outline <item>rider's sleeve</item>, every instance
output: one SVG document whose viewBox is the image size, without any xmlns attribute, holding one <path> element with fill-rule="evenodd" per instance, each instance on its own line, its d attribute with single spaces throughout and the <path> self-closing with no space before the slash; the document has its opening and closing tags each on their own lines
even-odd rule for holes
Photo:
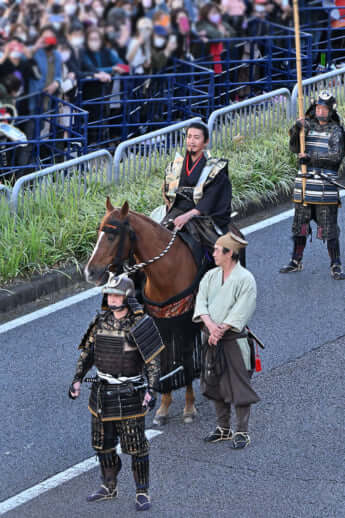
<svg viewBox="0 0 345 518">
<path fill-rule="evenodd" d="M 83 378 L 93 365 L 94 359 L 94 346 L 97 328 L 97 321 L 89 328 L 86 334 L 83 338 L 81 345 L 79 347 L 81 351 L 77 364 L 75 373 L 72 384 L 77 381 L 82 382 Z"/>
<path fill-rule="evenodd" d="M 230 181 L 226 170 L 223 170 L 207 185 L 205 187 L 202 199 L 197 203 L 195 208 L 203 215 L 213 217 L 222 216 L 225 212 L 228 216 L 231 212 L 231 202 L 232 190 Z"/>
</svg>

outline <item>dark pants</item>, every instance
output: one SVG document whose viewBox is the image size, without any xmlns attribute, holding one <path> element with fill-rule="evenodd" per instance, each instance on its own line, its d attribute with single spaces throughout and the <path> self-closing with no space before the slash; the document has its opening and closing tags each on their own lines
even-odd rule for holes
<svg viewBox="0 0 345 518">
<path fill-rule="evenodd" d="M 222 428 L 230 428 L 231 408 L 231 403 L 227 403 L 219 400 L 215 400 L 214 403 L 216 412 L 217 420 L 217 424 Z M 242 432 L 247 432 L 250 413 L 250 405 L 245 406 L 235 406 L 236 415 L 237 419 L 237 431 Z"/>
</svg>

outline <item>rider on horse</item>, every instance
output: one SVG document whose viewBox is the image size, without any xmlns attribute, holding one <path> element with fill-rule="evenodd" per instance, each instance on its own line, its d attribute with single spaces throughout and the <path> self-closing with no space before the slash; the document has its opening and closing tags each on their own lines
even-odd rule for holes
<svg viewBox="0 0 345 518">
<path fill-rule="evenodd" d="M 164 196 L 166 204 L 166 215 L 161 223 L 166 225 L 173 224 L 179 230 L 184 229 L 212 253 L 214 244 L 219 236 L 227 232 L 231 214 L 231 199 L 232 191 L 228 173 L 228 164 L 226 159 L 212 158 L 206 150 L 209 140 L 209 134 L 207 126 L 202 123 L 196 122 L 187 127 L 186 144 L 187 151 L 184 158 L 178 152 L 173 162 L 169 163 L 166 170 L 164 186 Z"/>
</svg>

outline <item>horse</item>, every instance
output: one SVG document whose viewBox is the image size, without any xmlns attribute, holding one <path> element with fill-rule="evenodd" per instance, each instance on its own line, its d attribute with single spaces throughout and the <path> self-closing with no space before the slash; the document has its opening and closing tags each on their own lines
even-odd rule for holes
<svg viewBox="0 0 345 518">
<path fill-rule="evenodd" d="M 172 232 L 146 216 L 130 210 L 127 200 L 120 209 L 113 207 L 108 196 L 106 202 L 106 213 L 100 224 L 97 241 L 92 254 L 85 268 L 85 276 L 87 281 L 100 285 L 105 283 L 109 272 L 122 266 L 125 261 L 129 260 L 134 263 L 134 270 L 144 269 L 145 277 L 145 283 L 143 292 L 146 308 L 152 314 L 151 300 L 158 307 L 163 306 L 167 300 L 175 300 L 178 295 L 186 293 L 192 286 L 193 292 L 184 299 L 189 301 L 189 310 L 194 308 L 190 305 L 191 299 L 193 307 L 198 278 L 198 268 L 191 250 L 179 236 L 176 231 Z M 183 418 L 186 423 L 193 421 L 197 413 L 195 406 L 195 397 L 192 384 L 193 378 L 189 377 L 186 383 L 185 404 L 183 412 Z M 160 406 L 156 413 L 154 420 L 154 424 L 165 424 L 168 418 L 169 408 L 172 402 L 171 390 L 163 392 Z M 231 229 L 238 234 L 237 228 Z M 189 317 L 190 325 L 194 325 Z"/>
</svg>

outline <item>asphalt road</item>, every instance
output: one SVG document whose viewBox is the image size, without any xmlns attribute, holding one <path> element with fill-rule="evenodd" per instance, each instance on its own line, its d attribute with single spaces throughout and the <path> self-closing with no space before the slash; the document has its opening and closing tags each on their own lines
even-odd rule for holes
<svg viewBox="0 0 345 518">
<path fill-rule="evenodd" d="M 164 517 L 208 517 L 219 516 L 297 518 L 345 517 L 344 446 L 344 395 L 343 372 L 345 336 L 345 283 L 331 280 L 326 247 L 316 239 L 306 248 L 304 272 L 285 276 L 278 274 L 278 269 L 289 260 L 291 245 L 290 234 L 291 218 L 248 235 L 248 267 L 255 275 L 258 285 L 258 307 L 251 326 L 267 345 L 262 357 L 263 372 L 255 376 L 254 385 L 263 400 L 253 409 L 250 426 L 252 443 L 245 451 L 233 452 L 227 444 L 205 445 L 201 438 L 214 427 L 214 412 L 211 404 L 201 397 L 196 383 L 198 418 L 194 424 L 182 425 L 183 391 L 176 393 L 171 420 L 151 442 L 152 510 L 145 516 Z M 2 431 L 0 438 L 0 502 L 7 499 L 92 456 L 86 386 L 79 401 L 73 402 L 66 397 L 77 357 L 76 345 L 100 303 L 100 297 L 94 297 L 0 335 L 2 356 L 0 376 Z M 117 501 L 86 505 L 85 496 L 99 484 L 98 469 L 92 469 L 6 513 L 9 518 L 83 517 L 134 516 L 134 487 L 128 458 L 123 456 L 124 464 L 120 476 L 120 495 Z M 146 428 L 153 429 L 150 415 Z M 342 213 L 340 224 L 344 229 Z"/>
</svg>

